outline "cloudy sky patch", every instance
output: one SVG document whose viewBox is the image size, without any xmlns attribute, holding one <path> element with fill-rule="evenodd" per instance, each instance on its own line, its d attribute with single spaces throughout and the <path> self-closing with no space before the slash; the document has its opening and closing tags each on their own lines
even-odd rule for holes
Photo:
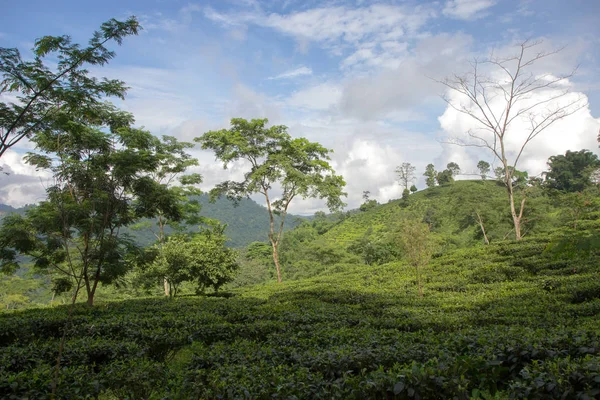
<svg viewBox="0 0 600 400">
<path fill-rule="evenodd" d="M 117 55 L 106 67 L 90 69 L 93 75 L 122 79 L 131 87 L 125 100 L 114 103 L 135 115 L 137 124 L 158 135 L 169 134 L 190 142 L 208 130 L 227 128 L 231 117 L 268 118 L 271 124 L 285 124 L 294 137 L 304 136 L 334 150 L 331 163 L 347 182 L 348 208 L 357 208 L 362 201 L 362 192 L 367 190 L 381 203 L 400 196 L 401 192 L 393 171 L 402 162 L 412 162 L 417 168 L 417 187 L 424 188 L 423 170 L 429 162 L 441 170 L 450 160 L 458 163 L 465 172 L 474 172 L 478 160 L 494 161 L 489 151 L 444 145 L 445 137 L 459 137 L 475 127 L 469 118 L 448 107 L 440 97 L 446 93 L 437 80 L 468 72 L 472 61 L 491 55 L 512 56 L 518 43 L 526 38 L 543 40 L 539 48 L 548 51 L 559 48 L 563 50 L 537 64 L 532 74 L 566 74 L 578 66 L 576 75 L 568 81 L 569 89 L 586 104 L 576 113 L 552 126 L 526 149 L 521 167 L 535 174 L 542 171 L 548 156 L 584 148 L 598 152 L 597 134 L 600 127 L 600 43 L 595 15 L 600 15 L 600 3 L 592 1 L 468 0 L 417 1 L 375 0 L 325 2 L 292 0 L 281 2 L 252 0 L 154 1 L 128 0 L 93 2 L 34 0 L 3 9 L 0 47 L 17 47 L 27 56 L 35 37 L 69 34 L 79 44 L 88 40 L 95 28 L 108 19 L 137 15 L 145 29 L 139 36 L 125 38 L 122 47 L 113 46 Z M 17 206 L 41 200 L 49 177 L 27 166 L 21 158 L 32 146 L 25 141 L 1 158 L 0 165 L 12 174 L 0 176 L 0 202 Z M 241 162 L 224 170 L 211 153 L 197 148 L 193 152 L 202 163 L 196 170 L 204 175 L 203 189 L 209 189 L 221 180 L 242 178 L 246 166 Z M 309 214 L 324 208 L 322 201 L 309 200 L 292 203 L 292 212 Z M 516 151 L 521 121 L 515 123 L 508 150 Z M 537 100 L 552 94 L 539 92 Z"/>
</svg>

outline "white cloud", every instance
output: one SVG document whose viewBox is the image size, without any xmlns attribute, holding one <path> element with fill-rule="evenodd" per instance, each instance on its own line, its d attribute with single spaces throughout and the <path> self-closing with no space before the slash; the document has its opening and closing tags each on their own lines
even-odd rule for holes
<svg viewBox="0 0 600 400">
<path fill-rule="evenodd" d="M 322 83 L 295 92 L 287 99 L 286 103 L 289 107 L 316 110 L 327 110 L 338 105 L 342 96 L 342 91 L 339 85 L 332 83 Z"/>
<path fill-rule="evenodd" d="M 440 85 L 433 80 L 439 79 L 448 73 L 447 69 L 449 65 L 458 70 L 462 69 L 470 55 L 471 37 L 462 33 L 452 34 L 442 34 L 425 38 L 419 41 L 409 56 L 405 57 L 397 67 L 389 69 L 383 69 L 378 73 L 350 80 L 345 83 L 340 106 L 345 115 L 363 119 L 373 119 L 387 117 L 391 113 L 413 109 L 422 105 L 427 99 L 436 98 L 440 92 Z"/>
<path fill-rule="evenodd" d="M 551 125 L 526 146 L 520 159 L 517 169 L 528 171 L 530 175 L 537 175 L 547 169 L 546 162 L 551 155 L 564 154 L 567 150 L 574 150 L 589 149 L 598 153 L 596 138 L 597 133 L 600 128 L 600 120 L 593 118 L 588 107 L 583 107 L 571 115 Z M 480 126 L 474 119 L 449 107 L 439 119 L 442 128 L 447 136 L 469 141 L 468 130 L 476 130 L 477 134 L 486 138 L 491 138 L 491 134 L 481 130 L 477 130 Z M 509 161 L 514 161 L 526 138 L 526 134 L 530 129 L 530 120 L 525 117 L 515 119 L 506 134 L 505 145 Z M 471 149 L 462 153 L 462 163 L 472 169 L 479 159 L 486 159 L 493 160 L 491 152 L 485 149 Z M 538 112 L 538 120 L 544 112 L 580 99 L 586 105 L 587 97 L 581 93 L 570 93 L 566 96 L 548 103 Z M 518 108 L 513 110 L 514 114 L 524 108 L 557 95 L 559 92 L 551 90 L 534 92 L 527 100 L 519 104 Z M 489 103 L 491 108 L 497 112 L 503 105 L 503 98 L 497 97 Z M 450 100 L 455 102 L 464 101 L 454 93 L 450 93 Z M 441 164 L 450 160 L 451 154 L 447 152 L 447 157 L 441 158 Z"/>
<path fill-rule="evenodd" d="M 435 14 L 432 8 L 425 6 L 407 7 L 403 6 L 380 4 L 375 4 L 367 7 L 352 8 L 344 6 L 315 8 L 288 14 L 282 14 L 272 13 L 267 15 L 258 12 L 220 13 L 211 8 L 207 8 L 204 15 L 213 21 L 227 27 L 251 24 L 272 28 L 280 32 L 293 37 L 301 43 L 301 48 L 306 48 L 306 41 L 316 42 L 329 49 L 338 56 L 344 47 L 355 47 L 366 41 L 382 42 L 415 36 L 418 32 Z"/>
<path fill-rule="evenodd" d="M 10 205 L 14 207 L 20 207 L 29 204 L 35 203 L 46 198 L 45 188 L 49 183 L 51 176 L 47 171 L 38 171 L 32 166 L 24 162 L 22 155 L 12 150 L 9 150 L 5 152 L 0 160 L 0 165 L 2 168 L 0 175 L 0 203 Z"/>
<path fill-rule="evenodd" d="M 496 4 L 496 0 L 448 0 L 442 12 L 445 15 L 451 18 L 466 20 L 474 20 L 487 16 L 487 10 Z"/>
<path fill-rule="evenodd" d="M 301 66 L 299 67 L 282 73 L 273 77 L 270 77 L 266 79 L 272 80 L 289 79 L 294 78 L 300 76 L 312 75 L 312 69 L 305 66 Z"/>
</svg>

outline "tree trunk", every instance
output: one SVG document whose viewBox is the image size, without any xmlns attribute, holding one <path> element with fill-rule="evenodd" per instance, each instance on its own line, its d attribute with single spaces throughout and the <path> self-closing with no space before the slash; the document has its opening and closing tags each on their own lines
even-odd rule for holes
<svg viewBox="0 0 600 400">
<path fill-rule="evenodd" d="M 508 196 L 511 210 L 511 214 L 513 221 L 515 232 L 515 237 L 516 241 L 521 240 L 522 236 L 521 229 L 521 225 L 525 202 L 525 198 L 522 200 L 520 209 L 518 213 L 516 209 L 514 195 L 514 189 L 512 183 L 512 175 L 509 171 L 508 165 L 505 168 L 505 177 Z"/>
<path fill-rule="evenodd" d="M 476 213 L 478 220 L 479 225 L 484 237 L 485 243 L 487 245 L 489 245 L 489 241 L 487 236 L 486 233 L 482 219 L 479 213 L 479 212 L 476 211 Z"/>
<path fill-rule="evenodd" d="M 88 293 L 87 305 L 91 307 L 93 306 L 94 302 L 94 293 L 92 292 L 90 293 Z"/>
<path fill-rule="evenodd" d="M 277 282 L 280 283 L 282 282 L 281 272 L 280 265 L 278 257 L 278 245 L 273 242 L 272 241 L 273 253 L 273 257 L 276 268 L 277 276 Z"/>
<path fill-rule="evenodd" d="M 168 279 L 165 277 L 163 277 L 164 292 L 166 297 L 169 297 L 170 295 L 170 285 Z"/>
</svg>

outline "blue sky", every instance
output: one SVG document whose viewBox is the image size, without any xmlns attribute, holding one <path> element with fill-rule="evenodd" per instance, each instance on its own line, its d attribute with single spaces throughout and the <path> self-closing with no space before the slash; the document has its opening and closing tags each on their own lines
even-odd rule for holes
<svg viewBox="0 0 600 400">
<path fill-rule="evenodd" d="M 445 89 L 434 80 L 468 71 L 468 61 L 493 54 L 513 54 L 516 44 L 526 39 L 543 40 L 538 49 L 566 48 L 542 64 L 536 73 L 562 74 L 580 66 L 568 87 L 586 103 L 582 110 L 549 129 L 529 146 L 523 166 L 533 174 L 540 173 L 549 155 L 585 148 L 599 151 L 595 138 L 600 127 L 600 29 L 597 24 L 600 2 L 593 0 L 451 0 L 429 1 L 266 1 L 244 0 L 200 1 L 122 1 L 50 1 L 6 2 L 0 6 L 0 47 L 17 47 L 26 55 L 35 38 L 46 35 L 70 34 L 76 42 L 85 42 L 100 24 L 110 18 L 122 19 L 135 14 L 145 29 L 138 37 L 127 37 L 108 66 L 91 69 L 94 75 L 123 79 L 131 88 L 125 101 L 114 102 L 135 114 L 137 122 L 158 135 L 169 133 L 187 141 L 208 130 L 226 127 L 231 117 L 268 117 L 272 123 L 288 125 L 291 135 L 308 137 L 334 149 L 333 165 L 348 181 L 349 208 L 360 205 L 362 191 L 369 190 L 380 202 L 399 197 L 401 190 L 394 177 L 394 167 L 406 160 L 418 167 L 417 187 L 425 186 L 420 175 L 430 161 L 441 169 L 450 161 L 457 161 L 465 172 L 472 172 L 478 159 L 494 160 L 489 153 L 440 144 L 447 137 L 458 136 L 471 128 L 471 122 L 450 110 L 441 98 Z M 29 147 L 26 143 L 3 160 L 14 173 L 0 181 L 0 201 L 17 205 L 43 198 L 43 177 L 23 164 L 19 157 Z M 195 151 L 202 164 L 198 170 L 205 176 L 205 189 L 224 179 L 240 177 L 245 167 L 242 163 L 224 171 L 209 152 Z M 323 207 L 321 202 L 309 200 L 295 204 L 293 212 L 311 213 Z"/>
</svg>

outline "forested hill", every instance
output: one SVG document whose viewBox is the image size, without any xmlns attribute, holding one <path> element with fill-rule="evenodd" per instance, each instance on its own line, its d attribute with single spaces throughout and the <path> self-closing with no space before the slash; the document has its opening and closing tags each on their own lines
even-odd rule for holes
<svg viewBox="0 0 600 400">
<path fill-rule="evenodd" d="M 209 195 L 200 195 L 199 200 L 202 206 L 200 215 L 218 220 L 223 224 L 227 224 L 226 234 L 229 240 L 226 245 L 237 248 L 243 247 L 254 241 L 266 241 L 269 227 L 268 210 L 251 199 L 243 199 L 236 207 L 232 201 L 225 198 L 218 199 L 213 203 L 209 202 Z M 153 222 L 137 229 L 125 229 L 125 231 L 133 235 L 139 243 L 145 246 L 153 243 L 155 239 L 152 229 L 157 228 Z M 285 229 L 290 229 L 299 224 L 303 217 L 288 215 L 286 219 Z M 6 205 L 0 204 L 0 218 L 5 214 L 13 212 L 22 213 L 26 208 L 16 208 Z"/>
</svg>

